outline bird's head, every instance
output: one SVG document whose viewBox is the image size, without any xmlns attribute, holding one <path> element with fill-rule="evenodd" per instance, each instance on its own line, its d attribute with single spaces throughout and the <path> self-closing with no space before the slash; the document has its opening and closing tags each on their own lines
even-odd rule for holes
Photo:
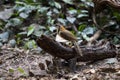
<svg viewBox="0 0 120 80">
<path fill-rule="evenodd" d="M 59 31 L 57 32 L 66 30 L 64 26 L 60 24 L 57 24 L 58 30 Z"/>
<path fill-rule="evenodd" d="M 61 32 L 62 31 L 66 30 L 64 26 L 62 24 L 59 28 Z"/>
</svg>

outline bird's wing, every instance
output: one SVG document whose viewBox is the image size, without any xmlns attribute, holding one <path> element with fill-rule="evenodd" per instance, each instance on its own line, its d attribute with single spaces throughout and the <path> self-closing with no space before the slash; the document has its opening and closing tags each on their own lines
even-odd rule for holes
<svg viewBox="0 0 120 80">
<path fill-rule="evenodd" d="M 64 31 L 60 31 L 60 36 L 67 40 L 72 41 L 76 41 L 78 39 L 74 36 L 76 35 L 74 35 L 70 32 L 66 30 Z"/>
</svg>

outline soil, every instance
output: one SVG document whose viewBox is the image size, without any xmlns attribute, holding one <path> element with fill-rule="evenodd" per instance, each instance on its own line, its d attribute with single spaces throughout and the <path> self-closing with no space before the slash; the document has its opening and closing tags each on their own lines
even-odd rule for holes
<svg viewBox="0 0 120 80">
<path fill-rule="evenodd" d="M 98 61 L 94 62 L 77 62 L 76 67 L 76 71 L 71 71 L 69 67 L 67 62 L 61 59 L 57 59 L 53 57 L 49 54 L 44 52 L 44 54 L 43 54 L 38 51 L 34 49 L 35 50 L 26 50 L 18 48 L 10 48 L 5 46 L 1 48 L 0 53 L 0 79 L 3 80 L 120 80 L 120 61 L 116 58 L 111 58 Z M 57 61 L 62 63 L 59 67 L 59 64 L 55 64 Z"/>
</svg>

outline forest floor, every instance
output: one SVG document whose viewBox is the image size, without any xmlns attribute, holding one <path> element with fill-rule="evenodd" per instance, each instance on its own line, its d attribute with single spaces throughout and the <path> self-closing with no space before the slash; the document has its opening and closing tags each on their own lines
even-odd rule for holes
<svg viewBox="0 0 120 80">
<path fill-rule="evenodd" d="M 50 55 L 46 53 L 44 54 L 39 54 L 39 51 L 35 50 L 26 50 L 18 48 L 10 48 L 6 46 L 3 46 L 0 51 L 0 79 L 3 80 L 120 80 L 120 63 L 118 59 L 116 58 L 110 58 L 94 62 L 77 62 L 76 67 L 77 65 L 77 68 L 75 72 L 68 71 L 70 70 L 70 69 L 65 62 L 66 61 L 63 61 L 64 65 L 63 63 L 61 67 L 57 68 L 58 66 L 54 64 L 53 60 L 54 61 L 55 61 L 53 57 Z"/>
</svg>

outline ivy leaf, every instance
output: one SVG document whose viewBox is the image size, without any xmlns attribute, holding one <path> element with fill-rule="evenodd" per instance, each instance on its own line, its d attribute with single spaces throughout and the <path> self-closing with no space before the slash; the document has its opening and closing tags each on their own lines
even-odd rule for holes
<svg viewBox="0 0 120 80">
<path fill-rule="evenodd" d="M 28 26 L 28 31 L 27 36 L 30 36 L 34 31 L 35 28 L 32 24 L 29 28 Z"/>
<path fill-rule="evenodd" d="M 93 34 L 94 32 L 94 28 L 88 27 L 84 29 L 83 32 L 84 33 L 88 35 L 89 34 Z"/>
<path fill-rule="evenodd" d="M 48 7 L 41 7 L 38 9 L 39 10 L 37 11 L 42 13 L 48 10 L 50 8 Z"/>
<path fill-rule="evenodd" d="M 26 8 L 27 7 L 19 7 L 17 8 L 16 6 L 16 10 L 19 12 L 23 12 Z"/>
<path fill-rule="evenodd" d="M 86 25 L 87 24 L 81 24 L 78 29 L 79 31 L 83 31 L 85 29 Z"/>
<path fill-rule="evenodd" d="M 25 0 L 26 3 L 31 4 L 29 3 L 33 3 L 37 0 Z"/>
<path fill-rule="evenodd" d="M 61 9 L 61 5 L 57 2 L 55 2 L 55 7 L 59 9 Z"/>
<path fill-rule="evenodd" d="M 5 26 L 7 27 L 10 26 L 16 26 L 21 24 L 23 22 L 18 18 L 12 18 L 12 20 L 11 18 Z"/>
<path fill-rule="evenodd" d="M 28 14 L 22 12 L 22 13 L 19 14 L 19 16 L 25 19 L 28 17 Z"/>
<path fill-rule="evenodd" d="M 0 19 L 4 20 L 8 20 L 13 14 L 13 9 L 5 9 L 4 11 L 0 11 Z"/>
<path fill-rule="evenodd" d="M 58 14 L 59 13 L 58 9 L 54 8 L 53 11 L 54 13 Z"/>
<path fill-rule="evenodd" d="M 85 40 L 89 41 L 90 38 L 84 33 L 81 33 L 82 36 Z"/>
<path fill-rule="evenodd" d="M 28 41 L 25 45 L 26 50 L 28 47 L 29 49 L 36 48 L 36 44 L 34 40 L 32 40 Z"/>
<path fill-rule="evenodd" d="M 88 13 L 88 11 L 86 10 L 81 10 L 81 13 Z"/>
<path fill-rule="evenodd" d="M 71 17 L 67 17 L 67 19 L 70 23 L 74 23 L 76 19 L 77 18 Z"/>
<path fill-rule="evenodd" d="M 62 18 L 58 18 L 57 20 L 59 20 L 57 21 L 65 25 L 67 21 L 68 20 L 66 20 Z"/>
<path fill-rule="evenodd" d="M 38 24 L 31 24 L 34 25 L 35 29 L 33 33 L 33 35 L 40 37 L 43 33 L 45 33 L 46 28 L 44 27 L 46 26 L 42 26 Z"/>
<path fill-rule="evenodd" d="M 77 17 L 77 18 L 88 17 L 88 14 L 79 14 Z"/>
<path fill-rule="evenodd" d="M 62 0 L 66 3 L 69 4 L 73 4 L 73 1 L 71 0 Z"/>
<path fill-rule="evenodd" d="M 47 16 L 51 16 L 52 15 L 52 11 L 48 11 L 47 14 Z"/>
<path fill-rule="evenodd" d="M 50 29 L 49 30 L 52 32 L 57 29 L 55 28 L 57 27 L 52 26 L 48 28 Z"/>
<path fill-rule="evenodd" d="M 77 14 L 77 10 L 73 9 L 74 10 L 69 10 L 68 13 L 72 15 L 73 14 Z"/>
</svg>

